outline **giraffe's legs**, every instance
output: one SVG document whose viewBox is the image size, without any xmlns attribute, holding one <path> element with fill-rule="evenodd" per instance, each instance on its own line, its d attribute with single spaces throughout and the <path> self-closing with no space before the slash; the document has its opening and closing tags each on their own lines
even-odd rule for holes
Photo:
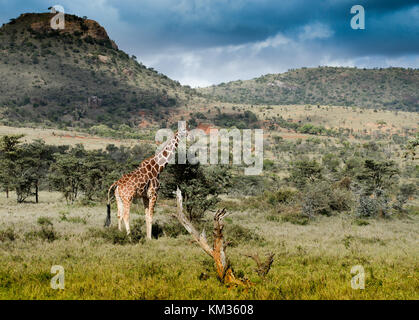
<svg viewBox="0 0 419 320">
<path fill-rule="evenodd" d="M 117 204 L 118 212 L 117 216 L 118 218 L 118 227 L 119 231 L 122 231 L 122 220 L 124 212 L 124 207 L 123 202 L 120 195 L 119 194 L 118 186 L 115 190 L 115 196 Z"/>
<path fill-rule="evenodd" d="M 123 219 L 125 224 L 127 235 L 131 234 L 130 233 L 129 217 L 130 211 L 130 207 L 131 203 L 128 201 L 124 201 L 124 206 Z"/>
<path fill-rule="evenodd" d="M 147 192 L 147 196 L 149 204 L 148 209 L 148 211 L 146 208 L 146 217 L 145 215 L 146 223 L 146 228 L 147 238 L 151 240 L 152 228 L 152 220 L 154 211 L 154 207 L 157 200 L 157 193 L 153 187 L 150 187 Z"/>
<path fill-rule="evenodd" d="M 148 217 L 149 201 L 148 197 L 146 194 L 142 196 L 144 206 L 145 210 L 146 229 L 147 231 L 148 229 Z"/>
</svg>

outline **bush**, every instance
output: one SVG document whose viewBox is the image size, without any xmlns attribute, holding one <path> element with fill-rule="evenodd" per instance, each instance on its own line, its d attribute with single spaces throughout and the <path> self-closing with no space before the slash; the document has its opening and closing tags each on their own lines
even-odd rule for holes
<svg viewBox="0 0 419 320">
<path fill-rule="evenodd" d="M 3 242 L 8 240 L 10 241 L 14 241 L 17 237 L 17 235 L 15 233 L 14 228 L 10 227 L 5 230 L 0 230 L 0 242 Z"/>
<path fill-rule="evenodd" d="M 170 237 L 172 238 L 176 238 L 180 235 L 187 235 L 188 233 L 186 229 L 178 222 L 176 221 L 167 222 L 163 222 L 155 221 L 157 222 L 153 223 L 152 230 L 152 236 L 156 238 L 163 235 L 164 236 Z"/>
<path fill-rule="evenodd" d="M 319 182 L 321 183 L 312 184 L 306 187 L 305 191 L 301 194 L 302 200 L 301 198 L 303 213 L 309 216 L 314 216 L 319 214 L 324 215 L 331 215 L 334 211 L 339 212 L 350 210 L 353 201 L 351 192 L 350 191 L 335 187 L 327 182 Z"/>
<path fill-rule="evenodd" d="M 278 204 L 287 204 L 291 202 L 295 197 L 297 193 L 296 191 L 289 189 L 284 189 L 286 188 L 273 192 L 266 192 L 265 191 L 264 196 L 267 202 L 272 205 L 275 206 Z"/>
<path fill-rule="evenodd" d="M 360 218 L 356 219 L 355 219 L 353 223 L 354 224 L 360 226 L 364 226 L 369 225 L 369 222 L 368 221 L 364 219 L 358 219 Z"/>
<path fill-rule="evenodd" d="M 122 245 L 136 243 L 141 242 L 145 239 L 145 235 L 142 229 L 144 224 L 142 220 L 138 219 L 139 220 L 135 220 L 131 227 L 131 234 L 128 236 L 125 231 L 126 230 L 119 231 L 117 227 L 103 228 L 97 228 L 99 229 L 93 228 L 89 229 L 90 237 L 101 238 L 110 243 Z"/>
<path fill-rule="evenodd" d="M 366 196 L 361 196 L 359 199 L 359 203 L 357 209 L 357 216 L 360 217 L 378 217 L 376 216 L 384 217 L 389 215 L 390 214 L 389 210 L 388 205 L 385 200 L 386 199 L 377 198 L 373 198 Z"/>
<path fill-rule="evenodd" d="M 24 235 L 26 240 L 31 240 L 39 238 L 45 241 L 52 242 L 60 238 L 59 237 L 58 233 L 54 230 L 54 227 L 52 221 L 47 217 L 41 217 L 37 219 L 37 223 L 41 226 L 40 230 L 28 232 Z"/>
<path fill-rule="evenodd" d="M 309 222 L 309 217 L 306 215 L 305 215 L 299 211 L 289 210 L 282 214 L 281 219 L 281 221 L 286 222 L 287 222 L 298 225 L 307 225 Z"/>
<path fill-rule="evenodd" d="M 37 223 L 41 226 L 50 227 L 48 226 L 53 226 L 53 223 L 49 217 L 40 217 L 37 219 Z"/>
<path fill-rule="evenodd" d="M 240 244 L 246 244 L 252 241 L 253 242 L 260 242 L 264 241 L 264 238 L 260 236 L 251 229 L 235 224 L 226 224 L 224 231 L 225 236 L 230 243 L 230 247 L 235 247 L 239 245 Z"/>
<path fill-rule="evenodd" d="M 237 176 L 232 177 L 231 189 L 231 193 L 235 195 L 239 195 L 252 196 L 259 195 L 265 191 L 267 185 L 272 185 L 272 181 L 267 178 L 263 176 L 248 176 L 243 175 Z"/>
</svg>

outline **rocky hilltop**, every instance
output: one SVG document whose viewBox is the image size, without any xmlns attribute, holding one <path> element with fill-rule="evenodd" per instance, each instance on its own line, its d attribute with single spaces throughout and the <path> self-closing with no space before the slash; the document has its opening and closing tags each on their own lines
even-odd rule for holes
<svg viewBox="0 0 419 320">
<path fill-rule="evenodd" d="M 117 45 L 110 39 L 105 29 L 95 21 L 69 14 L 65 14 L 65 30 L 53 30 L 50 25 L 54 13 L 25 13 L 5 24 L 0 29 L 0 114 L 0 123 L 11 125 L 19 125 L 27 123 L 86 127 L 100 123 L 112 127 L 124 124 L 135 127 L 145 121 L 163 122 L 173 112 L 196 94 L 191 88 L 182 86 L 177 82 L 138 62 L 136 58 L 118 49 Z"/>
</svg>

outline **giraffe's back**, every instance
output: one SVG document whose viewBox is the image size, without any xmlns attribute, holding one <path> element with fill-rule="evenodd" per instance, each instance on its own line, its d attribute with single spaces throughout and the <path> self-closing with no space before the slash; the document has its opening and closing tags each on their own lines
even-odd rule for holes
<svg viewBox="0 0 419 320">
<path fill-rule="evenodd" d="M 134 195 L 144 188 L 148 182 L 148 179 L 143 175 L 141 175 L 137 170 L 130 173 L 123 175 L 117 182 L 118 189 L 121 194 L 129 197 L 130 198 L 134 197 Z"/>
<path fill-rule="evenodd" d="M 159 183 L 158 179 L 160 171 L 160 168 L 154 157 L 151 157 L 146 159 L 140 164 L 139 168 L 129 173 L 122 176 L 117 182 L 118 189 L 120 193 L 124 194 L 130 198 L 134 197 L 135 195 L 142 196 L 147 192 L 147 187 L 151 184 L 155 190 L 159 190 Z"/>
</svg>

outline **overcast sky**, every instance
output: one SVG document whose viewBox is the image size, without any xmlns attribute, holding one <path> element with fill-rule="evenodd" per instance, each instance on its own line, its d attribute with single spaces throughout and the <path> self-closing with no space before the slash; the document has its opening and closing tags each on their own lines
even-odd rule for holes
<svg viewBox="0 0 419 320">
<path fill-rule="evenodd" d="M 25 12 L 46 12 L 48 7 L 57 4 L 62 5 L 66 12 L 96 20 L 106 28 L 111 39 L 115 40 L 119 48 L 137 57 L 140 62 L 159 71 L 180 82 L 194 87 L 203 86 L 240 79 L 250 79 L 264 74 L 283 72 L 291 68 L 325 65 L 337 66 L 378 67 L 397 66 L 419 68 L 419 1 L 399 0 L 220 0 L 60 0 L 53 1 L 41 0 L 0 0 L 0 23 L 5 23 Z M 365 30 L 353 30 L 349 24 L 353 16 L 350 12 L 351 6 L 361 4 L 365 10 Z"/>
</svg>

